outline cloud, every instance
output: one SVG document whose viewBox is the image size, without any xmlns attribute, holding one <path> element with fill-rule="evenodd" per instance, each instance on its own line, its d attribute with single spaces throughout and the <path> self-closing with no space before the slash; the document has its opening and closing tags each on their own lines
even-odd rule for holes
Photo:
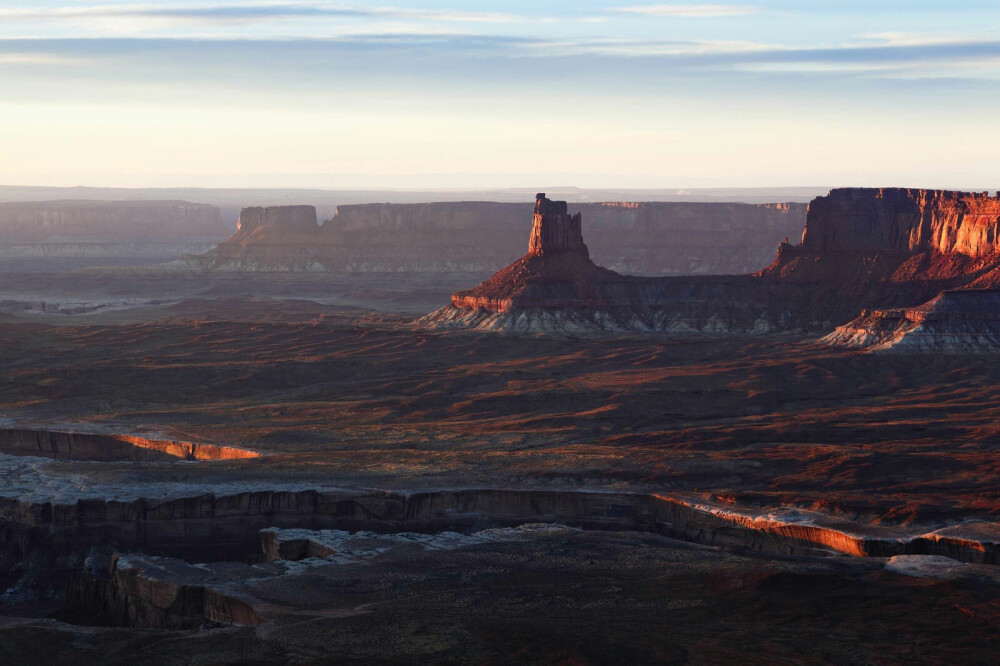
<svg viewBox="0 0 1000 666">
<path fill-rule="evenodd" d="M 9 53 L 0 53 L 0 66 L 8 65 L 13 66 L 38 65 L 82 65 L 92 62 L 90 58 L 70 57 L 56 54 L 40 52 L 13 52 Z"/>
<path fill-rule="evenodd" d="M 386 7 L 365 7 L 326 2 L 292 2 L 273 1 L 223 5 L 190 5 L 184 6 L 157 4 L 99 5 L 42 9 L 0 9 L 0 21 L 53 21 L 83 19 L 150 18 L 207 22 L 264 21 L 280 18 L 396 18 L 462 22 L 483 22 L 492 23 L 525 21 L 527 17 L 501 12 L 455 11 Z"/>
<path fill-rule="evenodd" d="M 756 13 L 760 10 L 754 6 L 721 4 L 657 4 L 655 5 L 641 5 L 615 8 L 611 10 L 616 12 L 640 15 L 672 17 L 721 17 L 738 16 Z"/>
<path fill-rule="evenodd" d="M 748 75 L 798 78 L 815 82 L 831 77 L 843 79 L 960 77 L 971 80 L 994 80 L 1000 76 L 1000 39 L 946 40 L 930 34 L 920 39 L 895 35 L 872 36 L 865 42 L 806 47 L 775 43 L 728 40 L 604 38 L 561 39 L 532 36 L 472 33 L 449 29 L 467 26 L 415 24 L 355 25 L 324 37 L 289 38 L 267 35 L 237 38 L 0 39 L 0 64 L 6 78 L 17 75 L 18 64 L 26 80 L 33 76 L 32 65 L 52 64 L 54 56 L 69 59 L 90 58 L 94 79 L 218 82 L 222 85 L 242 85 L 251 80 L 281 89 L 354 85 L 370 89 L 376 79 L 388 85 L 488 86 L 525 85 L 525 70 L 533 72 L 531 80 L 597 89 L 622 84 L 637 90 L 670 79 L 683 79 L 705 88 L 753 80 Z"/>
</svg>

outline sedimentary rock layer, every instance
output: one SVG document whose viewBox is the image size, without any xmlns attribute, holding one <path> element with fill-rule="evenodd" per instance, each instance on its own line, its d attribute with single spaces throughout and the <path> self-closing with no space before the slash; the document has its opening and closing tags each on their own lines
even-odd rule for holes
<svg viewBox="0 0 1000 666">
<path fill-rule="evenodd" d="M 597 265 L 590 259 L 588 247 L 582 240 L 580 215 L 569 216 L 565 202 L 551 202 L 542 194 L 538 194 L 527 254 L 477 287 L 455 293 L 449 305 L 419 320 L 417 325 L 437 329 L 467 328 L 493 331 L 562 333 L 617 332 L 770 332 L 772 327 L 768 320 L 747 308 L 752 302 L 742 297 L 741 286 L 748 286 L 747 279 L 731 278 L 651 278 L 622 275 Z"/>
<path fill-rule="evenodd" d="M 781 245 L 775 263 L 757 274 L 765 289 L 786 293 L 791 311 L 799 314 L 796 318 L 825 319 L 841 325 L 867 311 L 914 308 L 947 290 L 1000 288 L 1000 256 L 996 233 L 1000 212 L 1000 199 L 982 194 L 929 190 L 883 189 L 835 190 L 811 203 L 801 246 Z"/>
<path fill-rule="evenodd" d="M 825 344 L 874 351 L 953 353 L 1000 353 L 1000 289 L 972 289 L 945 292 L 919 307 L 864 311 L 858 318 L 836 329 L 822 340 Z"/>
<path fill-rule="evenodd" d="M 1000 248 L 1000 193 L 994 197 L 987 192 L 975 193 L 935 190 L 891 188 L 848 188 L 832 190 L 828 196 L 816 198 L 810 205 L 808 221 L 802 240 L 802 248 L 813 253 L 834 252 L 921 252 L 958 253 L 971 256 L 994 255 Z"/>
<path fill-rule="evenodd" d="M 259 457 L 257 453 L 249 450 L 217 445 L 154 439 L 132 435 L 71 432 L 23 429 L 0 429 L 0 454 L 47 457 L 66 460 L 154 462 L 159 461 L 240 459 Z"/>
<path fill-rule="evenodd" d="M 1000 199 L 983 194 L 899 189 L 837 189 L 811 203 L 802 245 L 780 244 L 775 262 L 753 275 L 709 278 L 641 278 L 621 275 L 594 265 L 588 258 L 558 251 L 550 257 L 531 252 L 474 289 L 456 292 L 450 305 L 420 320 L 421 325 L 437 328 L 467 328 L 504 331 L 577 333 L 591 331 L 735 332 L 739 333 L 826 332 L 868 310 L 915 306 L 950 288 L 1000 288 L 1000 258 L 996 244 Z"/>
<path fill-rule="evenodd" d="M 202 258 L 188 258 L 191 266 L 215 270 L 306 271 L 496 271 L 524 253 L 524 240 L 530 230 L 531 205 L 484 202 L 422 204 L 371 204 L 339 207 L 335 216 L 320 226 L 301 220 L 286 223 L 258 222 L 261 213 L 245 213 L 241 231 Z M 657 203 L 599 203 L 574 206 L 588 221 L 591 251 L 598 264 L 617 270 L 650 275 L 745 273 L 762 267 L 773 255 L 773 248 L 783 237 L 799 235 L 805 218 L 805 204 Z M 250 236 L 245 230 L 269 226 L 270 231 Z"/>
<path fill-rule="evenodd" d="M 55 201 L 50 202 L 0 203 L 0 242 L 8 243 L 71 242 L 76 241 L 89 242 L 101 240 L 120 243 L 151 242 L 189 242 L 197 239 L 225 237 L 228 232 L 222 221 L 219 210 L 214 206 L 176 201 Z"/>
<path fill-rule="evenodd" d="M 265 229 L 277 231 L 285 231 L 293 233 L 313 233 L 317 228 L 317 215 L 315 207 L 304 205 L 291 206 L 251 207 L 242 209 L 237 224 L 237 232 L 244 235 L 248 235 L 258 229 Z"/>
<path fill-rule="evenodd" d="M 772 553 L 795 554 L 823 552 L 862 556 L 888 556 L 900 554 L 937 554 L 977 563 L 1000 563 L 1000 528 L 996 523 L 981 522 L 921 529 L 864 525 L 809 511 L 787 508 L 747 509 L 694 498 L 661 494 L 495 489 L 470 489 L 414 492 L 344 491 L 265 491 L 166 499 L 143 499 L 131 502 L 97 499 L 83 500 L 71 505 L 36 504 L 10 499 L 0 501 L 0 520 L 4 525 L 5 549 L 22 559 L 42 544 L 68 552 L 111 540 L 123 549 L 162 552 L 179 557 L 205 557 L 206 552 L 237 557 L 260 547 L 257 531 L 270 527 L 320 529 L 369 530 L 378 532 L 464 530 L 480 525 L 511 526 L 531 522 L 561 523 L 591 529 L 625 529 L 657 532 L 708 545 L 738 545 Z M 280 557 L 310 552 L 297 547 L 282 554 L 280 545 L 271 544 L 267 552 Z M 44 534 L 44 542 L 32 541 Z"/>
</svg>

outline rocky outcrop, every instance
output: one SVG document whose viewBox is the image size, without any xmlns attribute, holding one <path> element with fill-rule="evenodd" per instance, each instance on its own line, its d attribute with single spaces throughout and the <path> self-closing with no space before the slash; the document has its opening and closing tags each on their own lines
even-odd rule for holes
<svg viewBox="0 0 1000 666">
<path fill-rule="evenodd" d="M 120 501 L 98 498 L 78 500 L 74 505 L 0 499 L 0 564 L 13 568 L 3 572 L 15 588 L 58 589 L 68 581 L 71 606 L 101 609 L 102 622 L 128 626 L 191 627 L 206 621 L 252 625 L 257 606 L 227 586 L 230 581 L 259 577 L 268 571 L 225 562 L 259 561 L 261 550 L 268 561 L 319 559 L 340 564 L 356 563 L 378 555 L 388 545 L 378 534 L 396 534 L 389 541 L 424 548 L 448 549 L 517 535 L 493 530 L 538 522 L 587 529 L 652 532 L 702 544 L 788 555 L 840 554 L 861 557 L 890 557 L 896 555 L 936 555 L 978 564 L 1000 564 L 1000 525 L 984 521 L 920 527 L 898 527 L 860 524 L 818 512 L 787 507 L 749 508 L 698 497 L 643 493 L 480 488 L 411 492 L 310 490 L 298 491 L 265 491 Z M 108 559 L 108 543 L 119 552 L 142 552 L 215 565 L 192 565 L 176 560 L 139 555 Z M 350 535 L 360 531 L 371 533 L 353 543 Z"/>
<path fill-rule="evenodd" d="M 242 459 L 259 457 L 258 453 L 244 449 L 200 443 L 152 439 L 133 435 L 22 429 L 0 429 L 0 454 L 47 457 L 64 460 L 153 462 L 164 461 Z"/>
<path fill-rule="evenodd" d="M 455 293 L 452 304 L 420 320 L 421 325 L 440 329 L 465 328 L 519 332 L 549 332 L 562 333 L 642 331 L 689 333 L 824 333 L 855 318 L 863 310 L 910 307 L 926 301 L 942 291 L 963 288 L 1000 288 L 1000 255 L 995 247 L 1000 200 L 984 194 L 898 189 L 837 189 L 811 203 L 802 244 L 780 243 L 776 260 L 768 267 L 752 275 L 678 278 L 643 278 L 622 275 L 594 265 L 584 254 L 558 252 L 549 257 L 531 252 L 475 289 Z M 541 234 L 537 216 L 533 238 Z"/>
<path fill-rule="evenodd" d="M 887 352 L 976 353 L 1000 353 L 1000 289 L 972 289 L 945 292 L 919 307 L 882 310 L 866 310 L 858 317 L 823 338 L 822 342 L 833 346 Z"/>
<path fill-rule="evenodd" d="M 200 239 L 216 239 L 227 236 L 228 231 L 222 221 L 219 209 L 213 206 L 176 201 L 55 201 L 51 202 L 0 203 L 0 243 L 79 242 L 110 241 L 121 243 L 189 242 Z"/>
<path fill-rule="evenodd" d="M 472 321 L 471 317 L 491 316 L 490 328 L 503 330 L 522 321 L 526 331 L 538 330 L 540 323 L 535 317 L 558 313 L 561 319 L 581 327 L 590 322 L 627 327 L 636 314 L 630 311 L 630 304 L 638 302 L 642 285 L 640 281 L 594 265 L 582 237 L 580 214 L 569 216 L 566 202 L 553 202 L 538 193 L 527 254 L 476 288 L 454 294 L 451 305 L 420 320 L 421 325 L 433 327 L 484 327 L 484 320 Z"/>
<path fill-rule="evenodd" d="M 932 251 L 944 254 L 957 253 L 974 257 L 996 254 L 1000 247 L 1000 193 L 993 198 L 988 192 L 976 193 L 934 190 L 891 188 L 849 188 L 832 190 L 828 196 L 816 198 L 810 205 L 808 220 L 802 240 L 802 249 L 817 254 L 832 252 L 854 252 L 858 253 L 889 252 L 915 253 Z"/>
<path fill-rule="evenodd" d="M 1000 287 L 1000 250 L 997 245 L 997 226 L 1000 221 L 1000 199 L 982 194 L 929 190 L 859 188 L 835 190 L 811 203 L 802 242 L 798 247 L 783 243 L 773 264 L 756 275 L 764 289 L 785 294 L 793 320 L 826 320 L 835 325 L 845 324 L 866 311 L 872 312 L 917 307 L 943 291 L 961 289 L 988 289 Z"/>
<path fill-rule="evenodd" d="M 318 227 L 305 223 L 284 225 L 281 232 L 252 234 L 260 214 L 247 214 L 239 232 L 204 257 L 188 257 L 187 262 L 192 268 L 227 271 L 442 272 L 494 272 L 523 254 L 523 237 L 528 233 L 531 207 L 527 205 L 486 202 L 459 202 L 426 204 L 375 204 L 340 206 L 335 216 Z M 781 238 L 800 233 L 805 217 L 804 204 L 666 203 L 606 203 L 578 205 L 579 212 L 588 220 L 592 254 L 599 265 L 639 274 L 656 275 L 739 273 L 752 271 L 766 264 Z"/>
<path fill-rule="evenodd" d="M 542 192 L 536 196 L 536 202 L 527 256 L 544 257 L 564 253 L 578 253 L 582 258 L 589 259 L 589 251 L 583 241 L 582 232 L 582 217 L 580 213 L 569 215 L 567 202 L 549 201 Z"/>
<path fill-rule="evenodd" d="M 236 563 L 216 565 L 222 571 L 215 571 L 212 565 L 193 565 L 181 560 L 137 554 L 103 556 L 92 552 L 81 571 L 73 573 L 67 585 L 66 616 L 88 624 L 151 629 L 199 629 L 208 624 L 222 624 L 243 626 L 260 624 L 261 619 L 249 601 L 225 590 L 237 577 L 235 569 L 253 573 L 250 567 Z"/>
<path fill-rule="evenodd" d="M 542 194 L 538 194 L 528 253 L 476 288 L 454 293 L 451 304 L 418 320 L 417 325 L 433 329 L 471 329 L 523 333 L 564 333 L 568 334 L 642 332 L 770 333 L 774 326 L 744 297 L 749 278 L 648 278 L 622 275 L 594 264 L 582 239 L 580 214 L 569 216 L 565 202 L 551 202 Z"/>
</svg>

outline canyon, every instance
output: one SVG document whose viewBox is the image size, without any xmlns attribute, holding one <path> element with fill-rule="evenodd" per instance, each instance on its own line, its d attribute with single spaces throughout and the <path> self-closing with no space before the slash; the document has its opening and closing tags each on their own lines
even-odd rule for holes
<svg viewBox="0 0 1000 666">
<path fill-rule="evenodd" d="M 66 663 L 81 651 L 101 663 L 321 662 L 348 654 L 359 661 L 646 661 L 733 663 L 753 657 L 799 662 L 840 655 L 847 644 L 858 662 L 989 661 L 995 653 L 1000 548 L 998 367 L 984 361 L 996 298 L 989 285 L 991 197 L 905 190 L 849 190 L 812 204 L 801 245 L 782 242 L 771 266 L 743 275 L 631 276 L 601 265 L 588 222 L 599 209 L 536 197 L 535 207 L 516 205 L 504 240 L 522 256 L 492 278 L 471 272 L 332 272 L 322 265 L 303 270 L 243 271 L 238 262 L 264 244 L 297 262 L 323 228 L 312 206 L 244 207 L 231 249 L 232 270 L 133 270 L 1 275 L 0 399 L 0 661 Z M 342 224 L 406 239 L 415 207 L 341 207 Z M 476 227 L 476 205 L 455 204 L 447 225 Z M 441 210 L 427 205 L 425 225 L 434 225 Z M 452 294 L 446 313 L 425 314 Z M 532 336 L 484 334 L 481 329 L 528 333 Z"/>
</svg>

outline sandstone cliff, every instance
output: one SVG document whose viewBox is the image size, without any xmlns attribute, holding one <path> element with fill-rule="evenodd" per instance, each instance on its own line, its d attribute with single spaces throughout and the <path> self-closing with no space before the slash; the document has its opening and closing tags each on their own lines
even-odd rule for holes
<svg viewBox="0 0 1000 666">
<path fill-rule="evenodd" d="M 252 235 L 241 231 L 195 264 L 214 270 L 310 270 L 360 272 L 440 272 L 463 271 L 487 273 L 506 266 L 524 253 L 523 239 L 530 229 L 531 205 L 487 202 L 459 202 L 426 204 L 370 204 L 339 207 L 335 216 L 318 227 L 308 223 L 271 226 L 284 230 Z M 579 205 L 578 210 L 588 222 L 592 255 L 598 264 L 617 270 L 644 275 L 735 274 L 757 270 L 771 259 L 774 247 L 783 237 L 799 235 L 805 218 L 805 204 L 762 205 L 701 203 L 602 203 Z"/>
<path fill-rule="evenodd" d="M 811 203 L 801 246 L 782 245 L 773 264 L 756 275 L 771 290 L 786 290 L 792 307 L 802 315 L 842 324 L 859 315 L 860 311 L 918 306 L 945 290 L 1000 287 L 1000 248 L 997 244 L 997 229 L 1000 222 L 1000 199 L 984 194 L 932 190 L 859 188 L 835 190 Z"/>
<path fill-rule="evenodd" d="M 1000 287 L 1000 255 L 996 246 L 999 200 L 984 194 L 898 189 L 835 190 L 811 203 L 801 246 L 782 242 L 775 262 L 754 275 L 674 278 L 642 278 L 621 275 L 596 266 L 585 256 L 558 252 L 547 258 L 533 251 L 475 289 L 456 293 L 451 305 L 424 318 L 420 323 L 438 328 L 465 327 L 496 330 L 569 332 L 639 330 L 718 333 L 825 332 L 856 317 L 864 309 L 911 307 L 921 304 L 945 289 Z M 560 217 L 562 208 L 551 213 L 541 198 L 533 235 L 541 237 L 547 216 Z M 575 234 L 577 230 L 564 220 L 560 233 Z"/>
<path fill-rule="evenodd" d="M 994 198 L 985 192 L 981 193 L 892 188 L 877 189 L 851 188 L 832 190 L 828 196 L 815 199 L 810 205 L 807 224 L 802 240 L 802 248 L 811 252 L 923 252 L 958 253 L 972 256 L 993 255 L 1000 249 L 1000 193 Z"/>
</svg>

